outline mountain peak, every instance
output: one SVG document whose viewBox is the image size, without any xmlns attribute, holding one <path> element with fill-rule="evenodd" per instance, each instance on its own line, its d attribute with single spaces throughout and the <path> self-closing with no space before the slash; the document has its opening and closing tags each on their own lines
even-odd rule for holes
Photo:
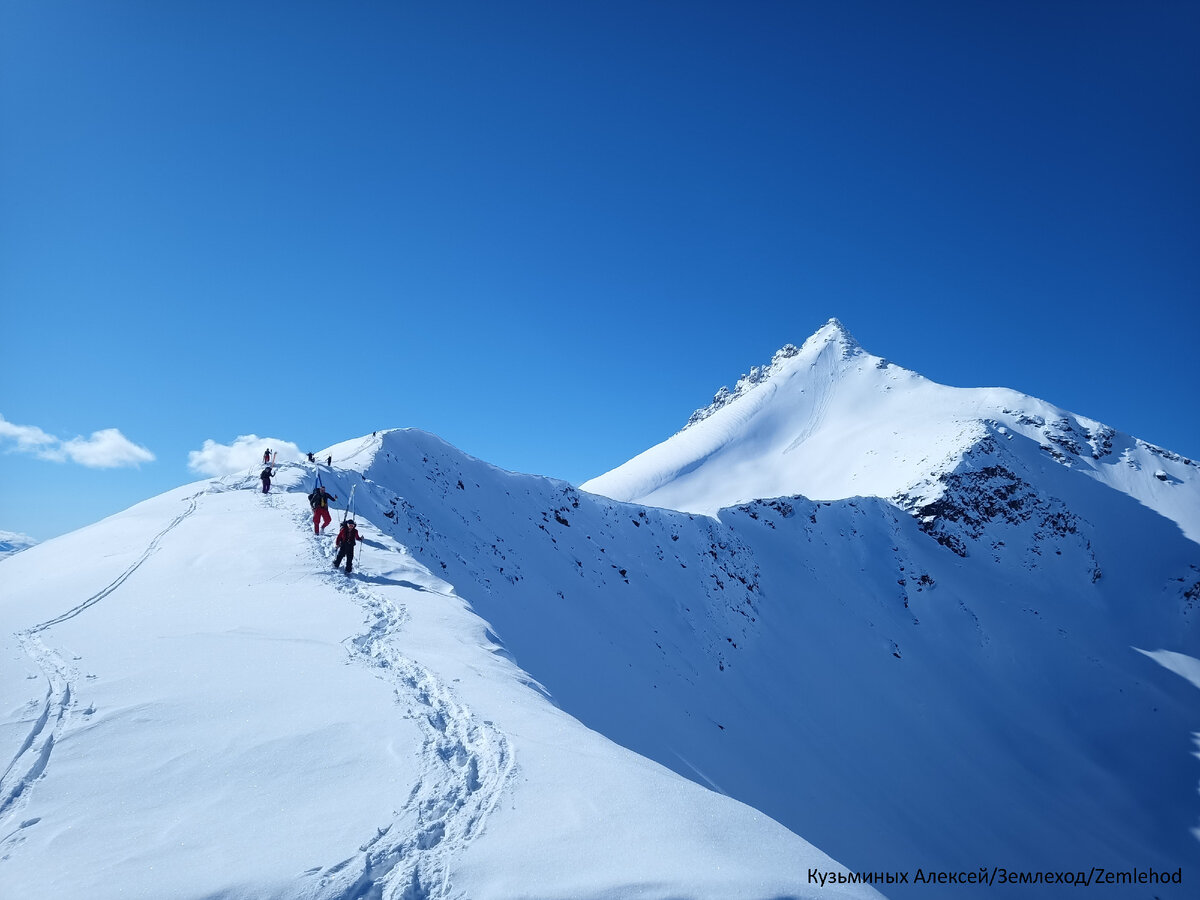
<svg viewBox="0 0 1200 900">
<path fill-rule="evenodd" d="M 900 502 L 920 494 L 930 503 L 949 485 L 969 481 L 960 470 L 973 455 L 1009 472 L 1039 473 L 1037 478 L 1021 476 L 1048 495 L 1068 496 L 1081 475 L 1129 495 L 1177 524 L 1186 536 L 1200 541 L 1200 518 L 1195 512 L 1200 484 L 1192 461 L 1045 402 L 1001 388 L 959 388 L 940 385 L 862 349 L 838 319 L 830 319 L 798 349 L 790 345 L 777 353 L 769 365 L 752 369 L 732 391 L 723 387 L 710 406 L 693 414 L 686 428 L 616 468 L 582 484 L 583 489 L 619 500 L 707 515 L 753 500 L 801 495 L 822 502 L 867 495 Z"/>
<path fill-rule="evenodd" d="M 864 351 L 845 326 L 836 317 L 832 317 L 799 347 L 791 343 L 786 344 L 773 355 L 770 363 L 762 366 L 754 366 L 739 378 L 732 390 L 724 385 L 717 391 L 709 405 L 693 412 L 685 425 L 685 429 L 708 418 L 719 410 L 782 371 L 790 360 L 801 355 L 818 355 L 827 347 L 840 347 L 840 358 L 844 360 Z"/>
<path fill-rule="evenodd" d="M 843 356 L 847 357 L 855 351 L 859 351 L 863 349 L 853 336 L 838 318 L 832 316 L 826 323 L 804 342 L 802 350 L 815 349 L 830 344 L 841 344 L 843 348 Z"/>
</svg>

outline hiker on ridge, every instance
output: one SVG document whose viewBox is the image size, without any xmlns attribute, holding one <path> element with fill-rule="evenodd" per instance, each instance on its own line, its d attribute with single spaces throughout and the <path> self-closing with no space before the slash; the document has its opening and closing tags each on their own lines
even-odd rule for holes
<svg viewBox="0 0 1200 900">
<path fill-rule="evenodd" d="M 344 557 L 346 561 L 345 574 L 351 575 L 356 543 L 363 540 L 356 528 L 355 522 L 351 519 L 347 519 L 342 525 L 336 539 L 336 544 L 338 551 L 333 564 L 335 568 L 339 566 Z"/>
<path fill-rule="evenodd" d="M 270 488 L 272 475 L 273 474 L 269 465 L 262 472 L 260 476 L 262 483 L 262 493 L 267 494 Z"/>
<path fill-rule="evenodd" d="M 314 533 L 322 533 L 325 527 L 331 523 L 331 516 L 329 510 L 329 504 L 337 500 L 337 497 L 328 493 L 323 485 L 318 485 L 309 496 L 310 505 L 313 510 Z"/>
</svg>

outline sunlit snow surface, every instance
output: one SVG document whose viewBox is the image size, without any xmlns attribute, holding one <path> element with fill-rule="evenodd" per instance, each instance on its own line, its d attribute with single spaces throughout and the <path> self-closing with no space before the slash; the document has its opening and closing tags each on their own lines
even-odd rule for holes
<svg viewBox="0 0 1200 900">
<path fill-rule="evenodd" d="M 619 467 L 582 485 L 583 489 L 621 500 L 715 515 L 720 509 L 755 499 L 800 494 L 819 501 L 861 496 L 891 497 L 909 491 L 931 475 L 953 468 L 979 441 L 991 435 L 1008 443 L 1013 455 L 1032 460 L 1041 457 L 1129 495 L 1179 524 L 1190 538 L 1200 542 L 1200 469 L 1194 462 L 1027 395 L 1001 388 L 962 389 L 940 385 L 863 350 L 839 322 L 832 320 L 807 341 L 795 356 L 777 359 L 768 376 L 711 414 Z"/>
<path fill-rule="evenodd" d="M 254 479 L 227 479 L 183 487 L 95 525 L 15 556 L 4 563 L 1 755 L 7 765 L 0 791 L 0 896 L 147 897 L 769 897 L 817 895 L 806 883 L 808 868 L 842 871 L 836 863 L 761 813 L 697 785 L 609 741 L 554 706 L 456 593 L 371 522 L 382 511 L 367 484 L 358 518 L 368 539 L 353 578 L 330 568 L 331 536 L 313 536 L 305 497 L 312 475 L 288 466 L 265 497 Z M 345 497 L 340 484 L 362 479 L 355 472 L 326 470 L 326 481 Z"/>
<path fill-rule="evenodd" d="M 417 430 L 384 431 L 329 447 L 334 466 L 284 466 L 269 496 L 257 492 L 257 472 L 188 486 L 0 562 L 0 763 L 0 894 L 111 897 L 783 898 L 840 896 L 809 873 L 850 872 L 907 872 L 910 884 L 886 887 L 889 896 L 957 896 L 953 889 L 912 884 L 916 872 L 1183 870 L 1183 886 L 1155 884 L 1146 894 L 1190 897 L 1200 873 L 1200 764 L 1193 754 L 1200 710 L 1193 684 L 1200 577 L 1196 463 L 1012 391 L 947 389 L 868 355 L 834 322 L 676 436 L 587 487 L 651 505 L 625 504 L 554 480 L 504 472 Z M 331 569 L 332 537 L 312 535 L 305 496 L 318 472 L 343 506 L 351 493 L 366 540 L 352 578 Z M 1005 895 L 1052 896 L 1055 888 L 1003 886 Z M 1128 885 L 1088 894 L 1129 897 Z"/>
</svg>

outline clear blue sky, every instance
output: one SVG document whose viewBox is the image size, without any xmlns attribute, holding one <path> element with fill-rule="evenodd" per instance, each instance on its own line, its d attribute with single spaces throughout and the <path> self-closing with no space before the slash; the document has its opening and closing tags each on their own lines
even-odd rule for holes
<svg viewBox="0 0 1200 900">
<path fill-rule="evenodd" d="M 1200 457 L 1196 365 L 1200 334 L 1200 4 L 1193 2 L 537 2 L 74 2 L 0 1 L 0 282 L 5 350 L 0 385 L 0 527 L 46 539 L 190 480 L 187 452 L 248 433 L 288 438 L 307 450 L 394 425 L 424 428 L 494 465 L 582 482 L 670 435 L 719 388 L 837 315 L 867 349 L 947 384 L 1011 386 L 1192 457 Z M 135 467 L 97 468 L 69 442 L 109 428 L 156 457 Z M 18 439 L 40 428 L 49 460 Z"/>
</svg>

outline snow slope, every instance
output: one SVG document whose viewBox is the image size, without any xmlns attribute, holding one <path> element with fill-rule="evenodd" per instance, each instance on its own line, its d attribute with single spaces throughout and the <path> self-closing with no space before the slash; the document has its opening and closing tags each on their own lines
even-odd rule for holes
<svg viewBox="0 0 1200 900">
<path fill-rule="evenodd" d="M 271 496 L 256 494 L 256 475 L 192 485 L 0 562 L 0 699 L 0 887 L 98 897 L 838 897 L 814 873 L 904 873 L 909 882 L 884 887 L 894 898 L 930 894 L 915 873 L 1179 873 L 1181 884 L 1155 884 L 1143 895 L 1191 897 L 1200 867 L 1198 712 L 1200 557 L 1196 464 L 1013 391 L 943 388 L 867 354 L 834 322 L 696 415 L 682 433 L 593 483 L 628 503 L 546 478 L 503 471 L 415 429 L 380 432 L 322 450 L 319 474 L 344 503 L 350 492 L 368 539 L 353 578 L 329 571 L 330 537 L 309 534 L 304 497 L 315 471 L 286 465 Z M 1054 887 L 1002 885 L 1010 896 L 1046 896 Z M 1094 896 L 1129 897 L 1129 883 L 1092 887 Z"/>
<path fill-rule="evenodd" d="M 893 499 L 954 469 L 975 446 L 993 436 L 1032 443 L 1035 452 L 1080 475 L 1123 492 L 1175 522 L 1194 540 L 1200 541 L 1200 464 L 1029 396 L 1001 388 L 962 389 L 940 385 L 863 350 L 837 319 L 832 319 L 799 348 L 784 347 L 768 366 L 744 376 L 732 393 L 723 388 L 711 406 L 694 414 L 685 429 L 621 466 L 582 485 L 582 489 L 620 500 L 713 515 L 720 509 L 755 499 L 799 495 L 823 501 L 866 495 Z"/>
<path fill-rule="evenodd" d="M 1200 597 L 1200 469 L 1195 462 L 1034 398 L 1003 389 L 956 389 L 936 384 L 864 351 L 835 319 L 798 348 L 788 347 L 694 415 L 682 432 L 582 487 L 614 498 L 711 516 L 716 530 L 751 563 L 764 620 L 768 598 L 777 606 L 753 659 L 772 658 L 763 671 L 802 712 L 809 734 L 830 739 L 828 755 L 806 748 L 796 755 L 797 769 L 828 771 L 837 790 L 824 791 L 798 815 L 782 815 L 779 807 L 814 795 L 804 787 L 734 790 L 855 867 L 867 864 L 856 853 L 897 866 L 914 854 L 962 864 L 1004 858 L 1035 869 L 1108 858 L 1110 866 L 1196 867 L 1197 769 L 1189 753 L 1200 719 L 1186 683 L 1145 664 L 1150 659 L 1191 681 L 1197 653 L 1196 610 Z M 836 815 L 836 804 L 849 795 L 872 811 L 864 828 Z M 892 669 L 881 667 L 872 650 L 892 653 Z M 885 759 L 866 759 L 867 747 L 884 750 Z"/>
<path fill-rule="evenodd" d="M 626 746 L 762 810 L 858 871 L 909 871 L 922 863 L 974 871 L 984 864 L 1036 872 L 1083 865 L 1174 869 L 1200 860 L 1191 829 L 1200 817 L 1190 736 L 1199 725 L 1191 687 L 1135 648 L 1196 653 L 1195 606 L 1200 596 L 1200 550 L 1173 522 L 1092 478 L 1080 478 L 1024 437 L 984 441 L 963 458 L 925 510 L 871 497 L 819 502 L 800 497 L 753 502 L 708 516 L 615 503 L 548 479 L 502 472 L 418 431 L 387 432 L 365 471 L 383 522 L 426 565 L 460 588 L 516 658 L 572 715 Z"/>
<path fill-rule="evenodd" d="M 547 897 L 816 897 L 807 870 L 844 871 L 832 860 L 760 812 L 699 786 L 617 745 L 554 706 L 462 598 L 376 523 L 373 486 L 352 470 L 324 470 L 331 484 L 358 481 L 365 543 L 353 578 L 330 569 L 331 537 L 312 535 L 305 497 L 312 475 L 298 466 L 286 466 L 269 496 L 256 492 L 256 478 L 226 479 L 182 487 L 87 528 L 3 561 L 0 738 L 0 895 L 171 898 Z M 858 887 L 833 896 L 869 896 Z"/>
</svg>

